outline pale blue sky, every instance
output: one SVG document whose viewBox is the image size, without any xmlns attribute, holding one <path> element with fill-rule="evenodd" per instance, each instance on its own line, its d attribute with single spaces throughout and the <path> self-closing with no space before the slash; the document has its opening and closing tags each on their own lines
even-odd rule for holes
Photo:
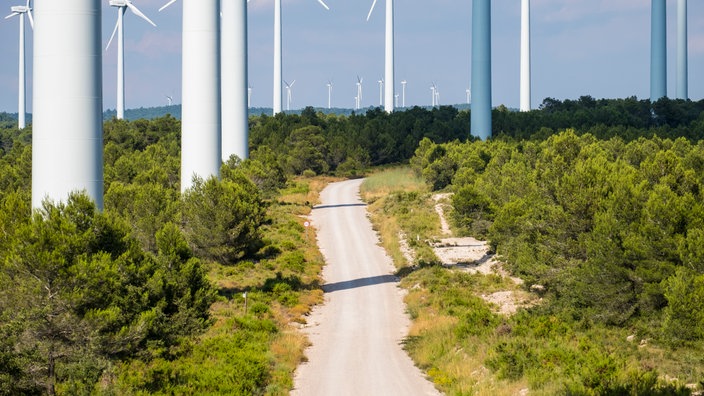
<svg viewBox="0 0 704 396">
<path fill-rule="evenodd" d="M 545 97 L 571 100 L 587 94 L 597 98 L 649 97 L 650 0 L 532 0 L 533 106 L 537 107 Z M 357 74 L 364 78 L 363 106 L 379 105 L 379 80 L 383 73 L 384 39 L 384 0 L 379 0 L 374 14 L 369 22 L 364 21 L 372 0 L 326 0 L 332 10 L 326 11 L 314 0 L 283 0 L 284 46 L 284 80 L 295 80 L 292 108 L 327 105 L 327 80 L 333 80 L 333 107 L 353 107 Z M 429 105 L 431 101 L 430 85 L 435 82 L 439 88 L 441 104 L 464 103 L 470 78 L 471 0 L 396 0 L 396 91 L 400 94 L 400 80 L 407 79 L 406 105 Z M 180 37 L 181 7 L 179 2 L 159 14 L 158 9 L 165 0 L 132 0 L 135 4 L 159 26 L 154 28 L 129 13 L 126 20 L 126 108 L 166 105 L 165 95 L 173 95 L 175 103 L 180 103 Z M 520 0 L 495 0 L 492 6 L 493 58 L 493 104 L 518 108 Z M 273 0 L 251 0 L 249 7 L 250 83 L 253 88 L 252 105 L 258 107 L 270 107 L 272 102 L 273 56 Z M 18 21 L 14 18 L 0 21 L 0 111 L 16 112 Z M 689 4 L 689 41 L 690 99 L 704 99 L 704 0 L 691 0 Z M 675 97 L 676 0 L 668 0 L 668 96 Z M 104 108 L 115 108 L 115 49 L 114 45 L 104 56 Z M 104 0 L 103 41 L 107 41 L 116 21 L 116 11 Z M 29 63 L 28 108 L 31 112 L 31 57 Z M 17 1 L 2 0 L 6 16 Z M 28 33 L 28 52 L 30 56 L 32 35 Z"/>
</svg>

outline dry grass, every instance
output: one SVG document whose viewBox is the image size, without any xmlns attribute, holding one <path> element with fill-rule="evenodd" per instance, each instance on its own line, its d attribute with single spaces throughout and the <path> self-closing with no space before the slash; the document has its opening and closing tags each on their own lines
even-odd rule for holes
<svg viewBox="0 0 704 396">
<path fill-rule="evenodd" d="M 304 229 L 303 224 L 313 205 L 319 202 L 319 194 L 326 185 L 339 179 L 328 177 L 316 177 L 295 179 L 269 209 L 273 223 L 262 230 L 267 240 L 284 247 L 284 251 L 293 251 L 302 252 L 306 265 L 301 273 L 279 268 L 281 262 L 276 256 L 253 262 L 241 262 L 234 266 L 226 266 L 215 264 L 209 264 L 209 278 L 219 289 L 222 297 L 211 307 L 211 315 L 214 320 L 214 324 L 203 337 L 207 338 L 231 332 L 232 319 L 245 316 L 243 292 L 249 291 L 249 307 L 256 303 L 265 303 L 270 311 L 263 316 L 273 319 L 279 331 L 273 338 L 269 345 L 268 358 L 271 364 L 269 385 L 263 394 L 270 395 L 287 395 L 293 386 L 293 374 L 296 368 L 304 359 L 304 350 L 308 344 L 307 338 L 297 330 L 300 324 L 306 322 L 306 318 L 314 306 L 323 301 L 323 291 L 317 287 L 324 262 L 323 258 L 317 247 L 315 229 Z M 274 278 L 278 272 L 286 276 L 298 276 L 305 287 L 297 292 L 297 303 L 289 306 L 280 303 L 263 291 L 262 287 L 268 279 Z"/>
<path fill-rule="evenodd" d="M 367 202 L 373 202 L 380 198 L 387 196 L 391 193 L 397 191 L 403 191 L 407 192 L 414 191 L 427 191 L 425 184 L 421 178 L 417 177 L 409 167 L 398 167 L 396 168 L 390 168 L 382 170 L 367 177 L 361 187 L 360 192 L 362 199 Z"/>
<path fill-rule="evenodd" d="M 448 394 L 469 395 L 489 395 L 508 396 L 518 395 L 528 387 L 526 381 L 510 382 L 497 379 L 484 365 L 488 352 L 488 344 L 479 337 L 472 337 L 458 341 L 455 331 L 459 318 L 438 313 L 433 307 L 426 304 L 431 297 L 429 290 L 416 286 L 410 291 L 405 300 L 415 317 L 409 332 L 409 353 L 418 366 L 425 370 L 430 379 Z"/>
</svg>

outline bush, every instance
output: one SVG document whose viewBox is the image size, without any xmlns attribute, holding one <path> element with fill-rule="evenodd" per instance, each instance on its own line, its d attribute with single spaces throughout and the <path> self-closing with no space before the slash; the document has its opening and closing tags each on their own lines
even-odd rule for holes
<svg viewBox="0 0 704 396">
<path fill-rule="evenodd" d="M 265 209 L 257 188 L 243 176 L 238 183 L 228 180 L 219 181 L 213 177 L 207 180 L 195 180 L 193 187 L 183 194 L 183 227 L 188 238 L 194 247 L 199 256 L 227 264 L 231 264 L 248 255 L 255 253 L 261 246 L 261 239 L 259 229 L 265 220 Z"/>
</svg>

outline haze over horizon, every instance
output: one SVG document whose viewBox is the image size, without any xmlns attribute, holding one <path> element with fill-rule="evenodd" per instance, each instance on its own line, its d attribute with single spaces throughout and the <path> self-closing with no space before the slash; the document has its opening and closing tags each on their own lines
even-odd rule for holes
<svg viewBox="0 0 704 396">
<path fill-rule="evenodd" d="M 583 94 L 599 98 L 649 97 L 650 49 L 650 0 L 532 0 L 532 105 L 536 109 L 544 98 L 575 99 Z M 368 23 L 365 19 L 372 1 L 343 2 L 339 0 L 326 0 L 331 10 L 327 11 L 314 0 L 283 0 L 284 80 L 296 80 L 291 108 L 298 109 L 306 106 L 327 107 L 327 80 L 333 81 L 332 107 L 353 108 L 357 76 L 364 78 L 362 107 L 379 105 L 379 79 L 383 76 L 384 50 L 384 7 L 379 3 Z M 431 83 L 436 82 L 440 93 L 440 104 L 464 104 L 470 78 L 471 2 L 459 0 L 438 0 L 431 2 L 396 2 L 396 94 L 401 94 L 401 80 L 407 80 L 406 105 L 431 105 Z M 167 1 L 159 0 L 134 0 L 134 4 L 159 26 L 154 28 L 128 11 L 125 21 L 126 108 L 162 106 L 167 104 L 166 95 L 172 96 L 175 104 L 181 104 L 181 3 L 160 12 L 156 11 Z M 517 108 L 519 103 L 520 0 L 492 2 L 493 104 Z M 273 66 L 273 0 L 252 0 L 249 4 L 249 72 L 253 107 L 271 107 Z M 0 64 L 0 111 L 17 112 L 17 64 L 18 18 L 0 21 L 0 50 L 4 55 Z M 689 98 L 700 101 L 704 94 L 704 1 L 689 1 Z M 676 62 L 676 1 L 668 1 L 668 97 L 675 97 Z M 115 109 L 116 45 L 103 53 L 103 89 L 105 109 Z M 107 45 L 118 11 L 103 1 L 103 43 Z M 27 25 L 28 86 L 27 109 L 32 113 L 32 34 Z M 6 16 L 11 7 L 24 1 L 4 1 Z"/>
</svg>

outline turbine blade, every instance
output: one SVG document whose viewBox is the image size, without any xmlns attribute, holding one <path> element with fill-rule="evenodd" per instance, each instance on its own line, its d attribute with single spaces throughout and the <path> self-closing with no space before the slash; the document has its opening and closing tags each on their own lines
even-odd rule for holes
<svg viewBox="0 0 704 396">
<path fill-rule="evenodd" d="M 34 21 L 31 9 L 29 7 L 27 13 L 29 20 L 30 26 L 33 30 L 34 25 Z"/>
<path fill-rule="evenodd" d="M 152 21 L 135 6 L 130 2 L 132 1 L 127 1 L 126 4 L 129 9 L 136 15 L 140 17 L 155 27 L 156 27 L 156 24 Z"/>
<path fill-rule="evenodd" d="M 119 18 L 115 25 L 115 27 L 109 40 L 106 46 L 106 51 L 107 51 L 111 44 L 114 38 L 119 26 Z M 120 11 L 118 10 L 118 12 L 122 12 Z"/>
<path fill-rule="evenodd" d="M 377 0 L 374 0 L 371 7 L 367 17 L 367 21 L 369 21 L 370 18 L 375 6 L 377 2 Z"/>
<path fill-rule="evenodd" d="M 166 8 L 170 6 L 177 1 L 175 0 L 170 0 L 168 3 L 161 7 L 158 11 L 160 12 Z"/>
<path fill-rule="evenodd" d="M 294 79 L 290 85 L 291 87 L 295 84 L 296 80 L 295 81 Z"/>
<path fill-rule="evenodd" d="M 325 3 L 323 0 L 318 0 L 318 1 L 326 10 L 330 10 L 330 9 Z"/>
<path fill-rule="evenodd" d="M 12 13 L 4 18 L 4 19 L 8 19 L 15 16 L 20 15 L 19 13 L 15 12 Z"/>
</svg>

